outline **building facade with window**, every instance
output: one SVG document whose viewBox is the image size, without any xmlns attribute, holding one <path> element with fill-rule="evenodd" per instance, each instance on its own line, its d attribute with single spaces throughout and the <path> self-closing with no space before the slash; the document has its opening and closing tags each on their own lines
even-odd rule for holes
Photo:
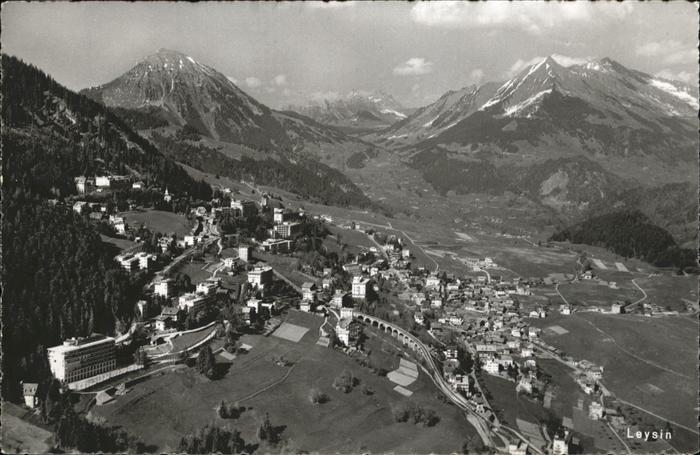
<svg viewBox="0 0 700 455">
<path fill-rule="evenodd" d="M 115 347 L 115 338 L 100 335 L 96 335 L 86 338 L 72 338 L 67 340 L 61 345 L 48 348 L 47 352 L 51 371 L 55 378 L 65 382 L 72 382 L 84 379 L 113 370 L 116 366 Z"/>
</svg>

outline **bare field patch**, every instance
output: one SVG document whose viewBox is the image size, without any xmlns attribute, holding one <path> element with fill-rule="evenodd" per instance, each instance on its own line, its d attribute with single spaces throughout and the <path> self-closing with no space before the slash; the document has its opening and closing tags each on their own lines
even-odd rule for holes
<svg viewBox="0 0 700 455">
<path fill-rule="evenodd" d="M 309 329 L 308 328 L 285 322 L 280 325 L 280 326 L 273 334 L 273 336 L 297 343 L 306 333 Z"/>
<path fill-rule="evenodd" d="M 554 326 L 550 326 L 546 328 L 546 330 L 552 332 L 557 335 L 564 335 L 568 333 L 569 333 L 569 331 L 560 326 L 556 325 Z"/>
</svg>

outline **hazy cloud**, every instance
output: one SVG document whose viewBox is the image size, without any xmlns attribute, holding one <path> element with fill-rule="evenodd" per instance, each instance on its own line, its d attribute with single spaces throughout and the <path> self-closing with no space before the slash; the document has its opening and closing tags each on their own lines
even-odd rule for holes
<svg viewBox="0 0 700 455">
<path fill-rule="evenodd" d="M 251 88 L 256 88 L 261 86 L 262 85 L 262 81 L 256 77 L 247 77 L 245 80 L 246 85 Z"/>
<path fill-rule="evenodd" d="M 309 98 L 314 101 L 318 102 L 322 102 L 325 100 L 333 101 L 340 98 L 340 94 L 334 91 L 320 92 L 322 91 L 318 91 L 311 93 Z"/>
<path fill-rule="evenodd" d="M 237 84 L 240 82 L 236 78 L 231 76 L 227 76 L 227 79 L 234 84 L 238 85 Z"/>
<path fill-rule="evenodd" d="M 584 57 L 574 57 L 558 54 L 552 54 L 551 57 L 558 63 L 563 66 L 568 67 L 574 65 L 580 65 L 588 62 L 594 60 L 594 58 L 590 56 Z"/>
<path fill-rule="evenodd" d="M 419 57 L 414 57 L 409 59 L 402 64 L 394 68 L 393 73 L 397 75 L 423 75 L 432 72 L 433 67 L 433 63 L 426 60 L 426 59 Z"/>
<path fill-rule="evenodd" d="M 272 84 L 279 86 L 283 86 L 287 85 L 287 82 L 286 75 L 282 74 L 279 74 L 272 79 Z"/>
<path fill-rule="evenodd" d="M 483 80 L 484 76 L 484 72 L 482 69 L 478 68 L 473 70 L 469 73 L 469 83 L 477 84 L 481 82 Z"/>
<path fill-rule="evenodd" d="M 492 27 L 497 26 L 521 29 L 530 33 L 539 34 L 548 29 L 565 26 L 572 23 L 588 23 L 608 19 L 619 20 L 631 13 L 632 7 L 631 3 L 615 4 L 580 2 L 572 3 L 546 2 L 504 2 L 500 1 L 486 2 L 438 1 L 440 2 L 421 2 L 414 5 L 411 11 L 411 16 L 414 21 L 421 24 L 431 26 L 475 28 L 476 27 Z"/>
<path fill-rule="evenodd" d="M 667 69 L 663 69 L 665 70 L 660 71 L 655 74 L 656 77 L 659 77 L 664 79 L 680 81 L 686 83 L 692 83 L 697 81 L 697 74 L 693 74 L 685 71 L 681 71 L 676 73 L 671 71 Z"/>
<path fill-rule="evenodd" d="M 698 59 L 698 51 L 696 47 L 689 46 L 676 40 L 663 40 L 650 42 L 637 46 L 636 50 L 636 54 L 644 57 L 653 58 L 659 58 L 663 64 L 695 63 Z"/>
<path fill-rule="evenodd" d="M 350 1 L 308 1 L 303 3 L 306 7 L 314 9 L 335 9 L 345 7 L 349 7 L 353 6 L 358 2 Z"/>
<path fill-rule="evenodd" d="M 519 59 L 515 61 L 507 71 L 505 75 L 509 78 L 515 76 L 525 68 L 535 64 L 542 61 L 544 57 L 539 56 L 527 60 Z"/>
</svg>

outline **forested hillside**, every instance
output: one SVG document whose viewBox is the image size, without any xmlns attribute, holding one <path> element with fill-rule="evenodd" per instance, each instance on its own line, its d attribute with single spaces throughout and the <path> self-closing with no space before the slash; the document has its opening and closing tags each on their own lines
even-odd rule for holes
<svg viewBox="0 0 700 455">
<path fill-rule="evenodd" d="M 40 382 L 49 375 L 45 349 L 68 337 L 89 335 L 93 332 L 113 334 L 116 328 L 127 328 L 133 316 L 133 307 L 143 283 L 122 271 L 112 259 L 115 254 L 86 219 L 75 214 L 70 207 L 60 203 L 61 198 L 75 193 L 73 177 L 83 174 L 90 175 L 100 172 L 130 174 L 153 185 L 167 186 L 173 191 L 205 196 L 212 193 L 209 185 L 194 180 L 174 162 L 164 156 L 150 143 L 136 134 L 118 118 L 100 105 L 61 86 L 39 70 L 15 58 L 2 55 L 2 150 L 2 212 L 2 279 L 3 287 L 2 326 L 2 391 L 4 399 L 20 399 L 20 380 Z M 49 204 L 48 197 L 59 200 Z"/>
<path fill-rule="evenodd" d="M 135 175 L 139 179 L 168 187 L 171 191 L 190 194 L 197 197 L 199 192 L 209 190 L 190 177 L 183 169 L 160 153 L 153 145 L 129 128 L 121 119 L 99 104 L 62 86 L 36 68 L 14 57 L 3 55 L 2 111 L 3 173 L 5 181 L 47 195 L 61 196 L 75 193 L 73 178 L 79 175 L 93 175 L 100 172 Z"/>
<path fill-rule="evenodd" d="M 369 199 L 351 180 L 339 171 L 314 160 L 302 158 L 292 161 L 282 157 L 276 160 L 271 158 L 254 159 L 243 156 L 240 160 L 228 157 L 213 148 L 194 142 L 182 140 L 182 135 L 174 137 L 164 136 L 154 132 L 152 136 L 155 143 L 172 158 L 204 172 L 221 175 L 237 179 L 249 179 L 261 185 L 273 186 L 296 194 L 307 200 L 333 205 L 381 209 L 378 205 Z"/>
<path fill-rule="evenodd" d="M 696 255 L 693 250 L 680 248 L 669 233 L 665 230 L 653 224 L 643 213 L 636 211 L 619 211 L 591 218 L 554 234 L 550 239 L 556 241 L 566 241 L 604 247 L 624 257 L 635 257 L 659 266 L 675 266 L 681 268 L 696 265 Z"/>
<path fill-rule="evenodd" d="M 140 287 L 112 261 L 113 254 L 86 220 L 64 208 L 52 206 L 19 188 L 10 190 L 5 186 L 3 199 L 2 254 L 2 268 L 3 296 L 2 314 L 3 330 L 2 345 L 3 397 L 18 398 L 20 381 L 42 380 L 48 373 L 45 352 L 46 347 L 58 344 L 67 337 L 88 335 L 93 332 L 112 334 L 117 322 L 127 323 L 131 321 L 134 304 Z"/>
</svg>

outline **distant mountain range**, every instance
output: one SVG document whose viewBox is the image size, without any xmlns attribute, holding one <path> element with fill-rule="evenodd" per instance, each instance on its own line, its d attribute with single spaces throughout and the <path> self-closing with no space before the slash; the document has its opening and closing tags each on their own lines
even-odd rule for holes
<svg viewBox="0 0 700 455">
<path fill-rule="evenodd" d="M 128 110 L 176 127 L 189 126 L 214 141 L 244 145 L 253 149 L 272 151 L 296 164 L 298 158 L 311 159 L 361 177 L 364 167 L 383 162 L 415 168 L 439 193 L 519 193 L 568 217 L 581 217 L 593 209 L 623 204 L 628 209 L 642 208 L 643 201 L 632 194 L 662 187 L 665 197 L 681 197 L 697 186 L 698 94 L 688 86 L 630 69 L 608 58 L 565 67 L 549 56 L 530 66 L 506 82 L 492 82 L 448 92 L 433 103 L 413 111 L 405 108 L 384 92 L 355 92 L 280 111 L 272 110 L 241 90 L 223 74 L 181 53 L 161 49 L 112 82 L 82 92 L 108 106 Z M 668 226 L 669 232 L 688 232 L 685 214 L 678 229 Z"/>
<path fill-rule="evenodd" d="M 358 148 L 365 149 L 371 145 L 338 130 L 297 113 L 272 110 L 240 89 L 226 76 L 186 55 L 172 50 L 161 49 L 156 53 L 146 57 L 123 75 L 104 85 L 85 89 L 81 93 L 107 106 L 159 146 L 162 152 L 182 163 L 204 171 L 239 179 L 256 180 L 261 184 L 278 186 L 313 200 L 334 204 L 378 208 L 346 176 L 317 159 L 322 152 L 330 157 L 349 155 Z M 227 144 L 241 145 L 233 156 Z M 317 180 L 309 179 L 315 175 Z"/>
<path fill-rule="evenodd" d="M 525 152 L 546 156 L 541 150 L 548 149 L 559 155 L 569 152 L 608 156 L 661 158 L 666 161 L 693 159 L 697 136 L 698 95 L 691 88 L 680 83 L 664 80 L 627 68 L 607 58 L 566 68 L 549 57 L 523 70 L 514 78 L 501 84 L 489 83 L 448 93 L 431 105 L 423 108 L 383 132 L 381 138 L 387 144 L 425 149 L 448 144 L 456 151 L 473 153 L 490 148 L 494 152 Z"/>
<path fill-rule="evenodd" d="M 636 191 L 647 192 L 649 188 L 660 188 L 667 197 L 687 195 L 690 188 L 697 188 L 698 112 L 698 96 L 696 91 L 681 83 L 661 79 L 626 67 L 608 58 L 566 67 L 549 57 L 530 66 L 508 81 L 474 86 L 447 93 L 434 103 L 421 109 L 377 134 L 364 137 L 400 154 L 440 192 L 454 191 L 460 193 L 480 192 L 498 194 L 508 191 L 525 194 L 533 200 L 574 216 L 603 206 L 643 204 L 642 200 L 629 196 Z M 686 210 L 681 210 L 677 222 L 687 224 Z M 685 204 L 697 204 L 694 199 Z"/>
<path fill-rule="evenodd" d="M 403 106 L 390 95 L 380 91 L 369 92 L 354 90 L 343 96 L 331 96 L 318 100 L 311 101 L 305 105 L 288 106 L 288 110 L 294 111 L 314 119 L 320 123 L 331 125 L 351 130 L 368 130 L 387 127 L 406 118 L 413 110 Z"/>
</svg>

